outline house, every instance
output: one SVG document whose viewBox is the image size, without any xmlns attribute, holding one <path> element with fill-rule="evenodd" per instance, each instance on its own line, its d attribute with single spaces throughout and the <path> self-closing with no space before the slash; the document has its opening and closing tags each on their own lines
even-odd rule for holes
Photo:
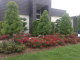
<svg viewBox="0 0 80 60">
<path fill-rule="evenodd" d="M 77 20 L 77 16 L 72 16 L 71 19 L 74 32 L 76 32 Z"/>
<path fill-rule="evenodd" d="M 30 32 L 32 31 L 32 21 L 34 20 L 38 20 L 39 19 L 41 14 L 42 14 L 44 10 L 47 10 L 49 15 L 51 19 L 51 21 L 55 22 L 56 20 L 57 19 L 58 19 L 65 13 L 67 12 L 64 10 L 62 10 L 51 8 L 51 0 L 0 0 L 0 21 L 4 20 L 3 19 L 6 8 L 6 3 L 7 5 L 8 1 L 16 1 L 17 5 L 18 3 L 19 9 L 19 13 L 20 17 L 25 17 L 27 20 L 27 26 L 29 30 L 27 31 Z"/>
</svg>

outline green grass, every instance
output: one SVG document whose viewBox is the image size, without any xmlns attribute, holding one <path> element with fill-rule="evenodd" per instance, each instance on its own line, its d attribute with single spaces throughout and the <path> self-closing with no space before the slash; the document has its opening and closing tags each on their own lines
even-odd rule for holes
<svg viewBox="0 0 80 60">
<path fill-rule="evenodd" d="M 33 53 L 32 55 L 31 53 L 18 56 L 12 57 L 10 57 L 3 60 L 80 60 L 80 44 L 75 44 L 77 45 L 72 45 L 64 47 L 56 48 L 54 49 L 41 52 Z"/>
</svg>

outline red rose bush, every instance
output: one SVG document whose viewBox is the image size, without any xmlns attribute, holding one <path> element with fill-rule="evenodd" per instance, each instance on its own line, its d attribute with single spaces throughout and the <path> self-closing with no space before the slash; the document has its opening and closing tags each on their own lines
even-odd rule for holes
<svg viewBox="0 0 80 60">
<path fill-rule="evenodd" d="M 27 37 L 26 35 L 22 34 L 18 35 L 16 39 L 17 44 L 18 43 L 22 43 L 26 44 L 26 46 L 34 48 L 38 48 L 47 47 L 61 45 L 62 46 L 66 44 L 75 44 L 79 42 L 80 42 L 80 38 L 78 38 L 76 33 L 74 34 L 62 35 L 58 33 L 54 35 L 49 35 L 43 36 L 45 35 L 40 35 L 37 37 Z"/>
<path fill-rule="evenodd" d="M 0 34 L 0 40 L 6 39 L 7 37 L 7 35 L 3 35 L 1 36 Z"/>
</svg>

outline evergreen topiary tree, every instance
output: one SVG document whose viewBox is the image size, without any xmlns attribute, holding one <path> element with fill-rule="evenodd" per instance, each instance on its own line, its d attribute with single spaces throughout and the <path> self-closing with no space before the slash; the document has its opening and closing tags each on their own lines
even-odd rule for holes
<svg viewBox="0 0 80 60">
<path fill-rule="evenodd" d="M 44 34 L 42 35 L 51 34 L 52 28 L 51 22 L 49 17 L 48 14 L 47 10 L 44 10 L 43 14 L 41 15 L 40 20 L 38 24 L 37 31 L 38 29 L 38 34 Z"/>
<path fill-rule="evenodd" d="M 60 33 L 63 34 L 69 34 L 73 31 L 72 26 L 71 20 L 68 14 L 64 14 L 62 18 L 61 19 L 59 30 Z"/>
<path fill-rule="evenodd" d="M 80 15 L 78 16 L 77 17 L 77 31 L 80 31 Z"/>
<path fill-rule="evenodd" d="M 20 32 L 23 28 L 23 24 L 19 16 L 18 11 L 18 7 L 16 3 L 17 2 L 11 1 L 9 2 L 8 2 L 7 6 L 7 10 L 5 14 L 4 23 L 3 21 L 2 26 L 1 33 L 4 34 L 13 34 L 17 32 Z"/>
</svg>

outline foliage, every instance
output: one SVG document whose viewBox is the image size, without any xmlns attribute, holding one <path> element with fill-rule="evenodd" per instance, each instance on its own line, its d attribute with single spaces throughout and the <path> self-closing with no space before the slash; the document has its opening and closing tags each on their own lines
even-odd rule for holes
<svg viewBox="0 0 80 60">
<path fill-rule="evenodd" d="M 16 52 L 22 52 L 24 50 L 25 46 L 26 45 L 21 44 L 21 46 L 19 43 L 19 45 L 15 43 L 10 43 L 4 42 L 0 44 L 0 53 L 4 53 L 8 54 Z"/>
<path fill-rule="evenodd" d="M 59 33 L 59 29 L 61 18 L 59 19 L 57 19 L 55 25 L 55 32 Z"/>
<path fill-rule="evenodd" d="M 27 42 L 28 39 L 29 41 L 29 38 L 31 35 L 27 33 L 28 34 L 22 33 L 21 34 L 17 34 L 17 36 L 15 38 L 15 42 L 18 44 L 23 44 Z M 27 38 L 27 36 L 28 36 L 28 37 Z"/>
<path fill-rule="evenodd" d="M 22 31 L 23 27 L 22 21 L 20 19 L 18 12 L 18 7 L 16 3 L 17 2 L 11 1 L 9 3 L 8 1 L 7 8 L 5 15 L 4 22 L 3 21 L 2 26 L 1 33 L 4 34 L 14 34 L 14 33 Z"/>
<path fill-rule="evenodd" d="M 75 44 L 79 42 L 80 42 L 80 38 L 78 38 L 76 33 L 72 34 L 63 35 L 58 33 L 54 35 L 49 35 L 43 36 L 45 35 L 40 35 L 37 37 L 32 37 L 28 38 L 28 37 L 23 35 L 19 35 L 15 40 L 16 40 L 16 43 L 23 44 L 24 44 L 28 47 L 37 48 L 41 48 L 53 46 L 60 45 L 62 46 L 63 45 L 71 43 L 69 44 Z"/>
<path fill-rule="evenodd" d="M 0 36 L 0 40 L 6 39 L 7 37 L 7 35 L 2 35 L 4 36 Z"/>
<path fill-rule="evenodd" d="M 72 26 L 71 20 L 68 14 L 66 12 L 66 15 L 65 13 L 61 19 L 59 30 L 60 33 L 63 34 L 69 34 L 73 31 Z"/>
<path fill-rule="evenodd" d="M 54 26 L 54 22 L 51 22 L 52 28 L 51 34 L 54 34 L 55 30 Z"/>
<path fill-rule="evenodd" d="M 38 25 L 38 30 L 39 34 L 46 35 L 51 33 L 52 28 L 50 18 L 49 18 L 47 10 L 44 10 L 43 14 L 41 15 L 39 24 Z"/>
<path fill-rule="evenodd" d="M 23 32 L 26 32 L 24 31 L 28 30 L 26 26 L 27 25 L 26 18 L 21 18 L 21 19 L 23 22 Z"/>
<path fill-rule="evenodd" d="M 21 45 L 15 45 L 16 49 L 16 52 L 22 52 L 26 46 L 23 44 Z"/>
<path fill-rule="evenodd" d="M 15 41 L 16 43 L 20 44 L 24 44 L 30 39 L 28 37 L 20 34 L 21 35 L 16 36 Z"/>
<path fill-rule="evenodd" d="M 0 21 L 0 32 L 1 34 L 2 24 L 4 22 Z"/>
<path fill-rule="evenodd" d="M 27 37 L 30 37 L 33 36 L 29 33 L 25 34 Z"/>
<path fill-rule="evenodd" d="M 78 16 L 77 17 L 77 31 L 80 31 L 80 15 Z"/>
<path fill-rule="evenodd" d="M 21 20 L 26 21 L 26 18 L 20 18 Z"/>
<path fill-rule="evenodd" d="M 33 36 L 35 36 L 39 35 L 38 31 L 38 27 L 37 29 L 39 22 L 40 21 L 35 20 L 34 22 L 33 20 L 32 26 L 33 28 L 32 33 L 33 31 Z"/>
<path fill-rule="evenodd" d="M 51 25 L 51 22 L 47 12 L 48 13 L 47 10 L 44 10 L 43 14 L 41 15 L 39 22 L 35 22 L 35 23 L 33 23 L 33 25 L 34 27 L 33 27 L 33 33 L 34 35 L 47 35 L 47 34 L 51 34 L 51 31 L 52 31 L 52 25 Z M 35 24 L 35 23 L 38 23 L 38 24 Z M 34 30 L 34 29 L 36 29 Z M 36 26 L 35 26 L 36 25 Z M 36 28 L 35 27 L 36 27 Z"/>
</svg>

